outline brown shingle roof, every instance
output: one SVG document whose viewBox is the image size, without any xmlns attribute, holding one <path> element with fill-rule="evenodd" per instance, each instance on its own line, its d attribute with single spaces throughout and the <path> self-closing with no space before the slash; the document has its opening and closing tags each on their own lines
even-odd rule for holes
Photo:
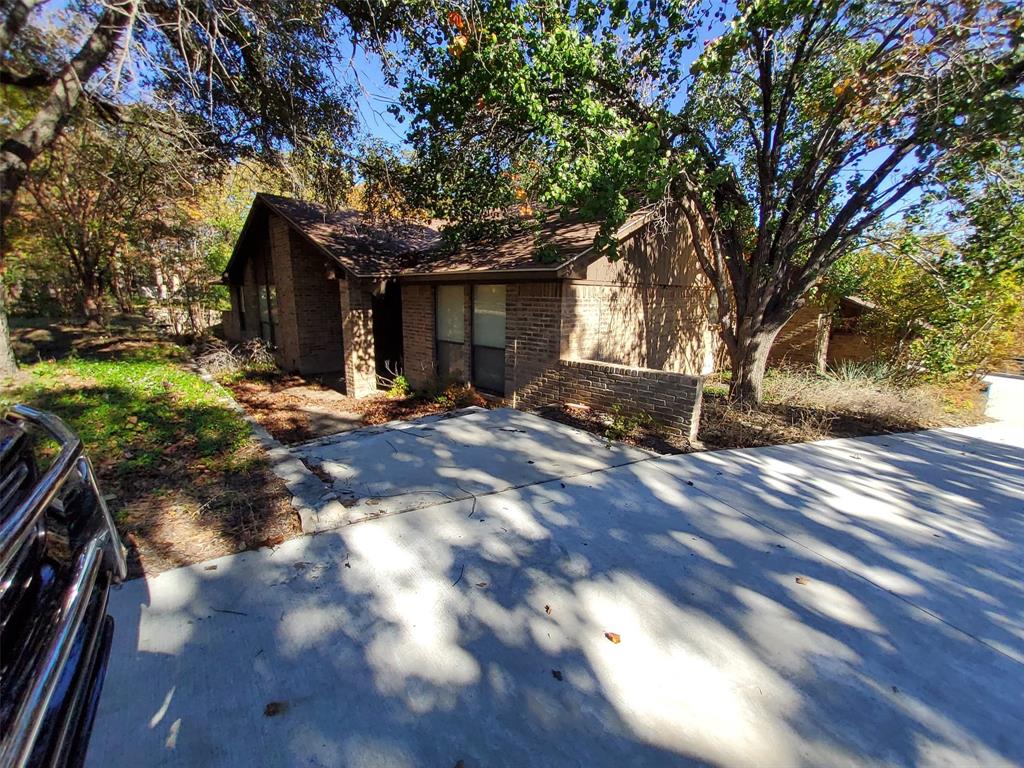
<svg viewBox="0 0 1024 768">
<path fill-rule="evenodd" d="M 443 247 L 440 231 L 430 226 L 397 220 L 382 224 L 363 213 L 352 209 L 330 212 L 315 203 L 259 192 L 227 268 L 227 274 L 235 276 L 244 259 L 243 243 L 252 223 L 265 208 L 286 219 L 297 232 L 350 273 L 360 277 L 445 275 L 478 272 L 514 272 L 539 271 L 556 273 L 575 259 L 591 251 L 600 224 L 575 215 L 549 214 L 538 226 L 501 239 L 471 243 L 452 250 Z M 644 221 L 644 214 L 635 214 L 618 233 L 622 238 Z"/>
<path fill-rule="evenodd" d="M 539 226 L 496 240 L 487 240 L 465 245 L 455 250 L 439 250 L 425 254 L 416 262 L 403 270 L 402 274 L 414 275 L 488 271 L 557 270 L 567 262 L 590 251 L 601 223 L 584 220 L 578 216 L 562 216 L 552 211 Z M 545 257 L 542 261 L 541 252 Z"/>
<path fill-rule="evenodd" d="M 383 225 L 361 212 L 351 209 L 331 212 L 316 204 L 282 196 L 261 193 L 256 196 L 276 213 L 286 219 L 302 234 L 347 270 L 357 275 L 366 276 L 395 273 L 414 262 L 421 253 L 437 246 L 440 242 L 440 234 L 434 229 L 424 225 L 396 220 Z"/>
</svg>

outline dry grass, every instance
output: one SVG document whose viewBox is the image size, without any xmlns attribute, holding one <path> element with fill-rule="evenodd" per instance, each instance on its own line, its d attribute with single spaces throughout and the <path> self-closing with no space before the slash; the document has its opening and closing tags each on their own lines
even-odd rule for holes
<svg viewBox="0 0 1024 768">
<path fill-rule="evenodd" d="M 728 403 L 725 394 L 728 386 L 720 380 L 710 380 L 706 389 L 699 437 L 705 447 L 713 449 L 758 446 L 972 424 L 984 421 L 981 389 L 973 382 L 947 386 L 927 385 L 901 387 L 871 376 L 822 376 L 800 371 L 771 370 L 766 378 L 763 404 L 755 410 Z"/>
</svg>

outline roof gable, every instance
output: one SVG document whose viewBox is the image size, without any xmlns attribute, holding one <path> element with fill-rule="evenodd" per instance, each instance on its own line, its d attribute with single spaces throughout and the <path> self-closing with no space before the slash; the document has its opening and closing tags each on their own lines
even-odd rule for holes
<svg viewBox="0 0 1024 768">
<path fill-rule="evenodd" d="M 332 212 L 316 204 L 282 196 L 257 193 L 225 272 L 229 279 L 237 281 L 248 251 L 248 244 L 260 222 L 270 214 L 277 215 L 287 223 L 291 229 L 324 255 L 354 277 L 373 277 L 395 274 L 440 243 L 440 235 L 433 227 L 395 220 L 383 226 L 364 213 L 350 208 Z"/>
<path fill-rule="evenodd" d="M 498 240 L 470 243 L 455 249 L 443 249 L 440 231 L 430 226 L 397 220 L 382 224 L 366 214 L 350 208 L 332 212 L 316 204 L 276 195 L 258 192 L 224 273 L 229 282 L 239 282 L 247 254 L 251 253 L 250 240 L 269 215 L 277 215 L 289 224 L 291 229 L 353 277 L 440 277 L 470 273 L 540 273 L 556 276 L 597 256 L 593 244 L 601 223 L 587 220 L 576 214 L 550 213 L 539 225 Z M 638 211 L 616 234 L 621 239 L 628 237 L 647 221 L 647 214 Z M 546 253 L 549 258 L 541 260 L 540 253 Z"/>
</svg>

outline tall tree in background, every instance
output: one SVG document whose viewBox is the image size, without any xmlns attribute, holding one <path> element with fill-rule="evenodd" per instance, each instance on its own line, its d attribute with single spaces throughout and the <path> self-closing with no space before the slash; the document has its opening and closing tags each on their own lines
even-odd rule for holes
<svg viewBox="0 0 1024 768">
<path fill-rule="evenodd" d="M 24 216 L 31 221 L 31 231 L 43 245 L 44 258 L 59 262 L 74 278 L 79 311 L 89 324 L 100 324 L 104 314 L 104 298 L 109 289 L 121 295 L 135 255 L 146 252 L 152 243 L 160 241 L 174 228 L 175 203 L 201 183 L 205 166 L 198 157 L 181 156 L 176 145 L 157 133 L 138 127 L 147 121 L 141 114 L 138 120 L 110 126 L 87 119 L 78 119 L 33 167 L 24 182 L 25 201 Z"/>
<path fill-rule="evenodd" d="M 603 222 L 596 244 L 614 253 L 613 234 L 632 209 L 676 200 L 690 228 L 698 258 L 717 294 L 723 339 L 732 366 L 731 396 L 740 401 L 758 402 L 770 344 L 825 271 L 873 226 L 927 189 L 947 164 L 992 156 L 1007 137 L 1019 138 L 1024 107 L 1024 28 L 1019 4 L 1005 0 L 986 3 L 926 0 L 740 0 L 729 23 L 722 2 L 657 0 L 647 3 L 496 0 L 452 7 L 441 26 L 413 43 L 404 104 L 415 115 L 410 137 L 421 157 L 420 194 L 441 215 L 468 222 L 525 198 L 546 206 L 575 206 Z"/>
<path fill-rule="evenodd" d="M 89 103 L 94 114 L 111 122 L 127 119 L 125 105 L 136 97 L 163 105 L 155 114 L 177 114 L 179 120 L 152 128 L 173 133 L 186 152 L 191 147 L 213 148 L 226 156 L 287 150 L 312 137 L 327 137 L 337 148 L 346 145 L 352 125 L 351 87 L 333 74 L 346 68 L 341 42 L 383 46 L 398 26 L 407 23 L 414 6 L 382 0 L 312 0 L 298 4 L 284 0 L 168 0 L 104 0 L 71 4 L 47 20 L 44 0 L 8 0 L 0 5 L 0 81 L 6 100 L 16 99 L 26 107 L 15 119 L 0 119 L 0 259 L 7 240 L 2 236 L 33 161 L 51 148 L 84 104 Z M 0 375 L 13 370 L 4 310 L 0 304 Z"/>
</svg>

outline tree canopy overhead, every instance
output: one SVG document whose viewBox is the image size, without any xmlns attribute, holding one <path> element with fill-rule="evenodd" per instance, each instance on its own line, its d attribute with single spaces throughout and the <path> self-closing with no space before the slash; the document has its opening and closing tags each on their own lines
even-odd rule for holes
<svg viewBox="0 0 1024 768">
<path fill-rule="evenodd" d="M 21 119 L 5 120 L 0 138 L 0 224 L 10 215 L 17 191 L 33 160 L 47 150 L 87 101 L 95 116 L 110 121 L 129 119 L 124 105 L 141 101 L 175 118 L 170 124 L 154 126 L 172 134 L 189 150 L 232 156 L 289 150 L 314 140 L 329 142 L 320 156 L 332 159 L 349 146 L 353 131 L 353 81 L 345 76 L 356 45 L 382 48 L 399 27 L 409 24 L 416 7 L 403 3 L 338 0 L 215 0 L 206 3 L 187 0 L 104 0 L 71 4 L 48 20 L 40 0 L 13 0 L 3 4 L 0 32 L 0 82 L 8 97 L 22 98 Z"/>
<path fill-rule="evenodd" d="M 677 200 L 692 234 L 697 255 L 719 298 L 722 337 L 732 363 L 734 397 L 757 401 L 770 343 L 824 272 L 870 228 L 937 183 L 945 166 L 990 158 L 1019 137 L 1024 109 L 1024 22 L 1017 2 L 938 2 L 934 0 L 742 0 L 734 9 L 717 2 L 662 0 L 641 3 L 541 0 L 454 4 L 439 25 L 411 45 L 404 104 L 414 116 L 409 136 L 419 155 L 419 194 L 442 216 L 469 222 L 489 211 L 516 206 L 573 206 L 604 222 L 597 243 L 613 252 L 613 234 L 632 209 Z"/>
</svg>

